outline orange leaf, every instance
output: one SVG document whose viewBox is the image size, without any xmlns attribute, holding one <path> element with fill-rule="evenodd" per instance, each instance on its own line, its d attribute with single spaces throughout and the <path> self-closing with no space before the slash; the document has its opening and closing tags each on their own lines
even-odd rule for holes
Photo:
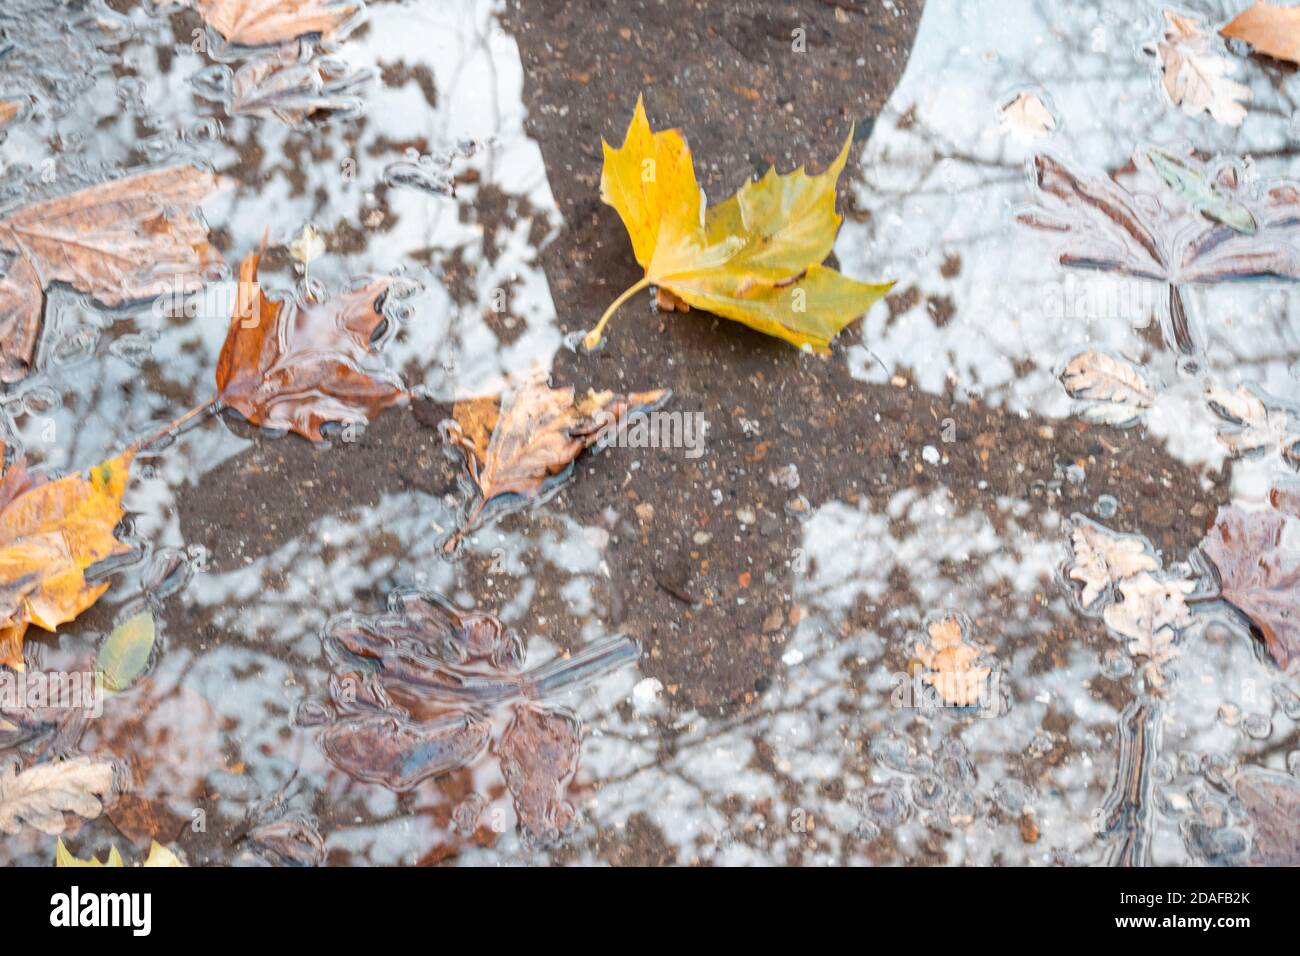
<svg viewBox="0 0 1300 956">
<path fill-rule="evenodd" d="M 469 475 L 480 496 L 470 516 L 471 524 L 488 506 L 515 495 L 522 502 L 539 497 L 582 451 L 598 442 L 606 427 L 617 427 L 631 411 L 642 410 L 661 402 L 670 392 L 664 389 L 625 396 L 591 392 L 576 402 L 573 388 L 551 389 L 546 383 L 545 375 L 539 373 L 521 388 L 501 399 L 482 398 L 456 403 L 448 437 L 462 452 Z M 453 547 L 458 539 L 454 537 L 448 544 Z"/>
<path fill-rule="evenodd" d="M 218 362 L 216 378 L 219 399 L 259 426 L 290 429 L 313 441 L 324 440 L 319 428 L 328 422 L 362 423 L 407 395 L 405 389 L 386 373 L 366 369 L 372 363 L 371 337 L 385 319 L 379 308 L 390 281 L 382 279 L 320 303 L 271 302 L 256 281 L 260 255 L 251 253 L 241 264 L 238 300 Z"/>
<path fill-rule="evenodd" d="M 1294 63 L 1300 63 L 1300 8 L 1276 6 L 1258 1 L 1220 30 L 1222 35 L 1243 41 L 1251 45 L 1257 53 Z"/>
<path fill-rule="evenodd" d="M 124 514 L 121 499 L 129 477 L 132 450 L 92 468 L 85 477 L 78 473 L 47 483 L 32 483 L 21 461 L 11 467 L 0 484 L 0 587 L 0 664 L 23 670 L 22 640 L 30 623 L 52 632 L 58 625 L 74 619 L 102 595 L 109 584 L 88 584 L 83 574 L 90 565 L 130 549 L 112 533 Z"/>
<path fill-rule="evenodd" d="M 278 43 L 314 33 L 327 39 L 357 14 L 361 6 L 359 2 L 335 0 L 185 0 L 197 10 L 206 23 L 231 43 L 250 46 Z"/>
</svg>

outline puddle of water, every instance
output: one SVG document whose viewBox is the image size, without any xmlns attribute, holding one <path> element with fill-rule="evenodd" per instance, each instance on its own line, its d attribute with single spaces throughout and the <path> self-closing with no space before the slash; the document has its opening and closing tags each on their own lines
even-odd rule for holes
<svg viewBox="0 0 1300 956">
<path fill-rule="evenodd" d="M 253 444 L 213 419 L 143 461 L 127 499 L 142 557 L 120 571 L 106 601 L 130 606 L 170 556 L 189 568 L 180 598 L 201 634 L 167 634 L 146 680 L 108 702 L 81 745 L 125 753 L 137 796 L 179 833 L 192 863 L 328 862 L 336 864 L 595 862 L 633 830 L 677 863 L 1188 863 L 1244 860 L 1271 830 L 1258 813 L 1261 767 L 1295 780 L 1300 696 L 1221 606 L 1199 607 L 1177 634 L 1160 693 L 1098 608 L 1093 641 L 1072 639 L 1085 612 L 1067 573 L 1075 515 L 991 491 L 983 509 L 964 509 L 943 481 L 943 438 L 922 456 L 938 483 L 859 499 L 810 502 L 782 596 L 797 610 L 773 629 L 783 666 L 748 708 L 724 718 L 670 708 L 673 693 L 631 665 L 545 695 L 537 707 L 445 707 L 451 716 L 353 696 L 348 738 L 322 745 L 349 673 L 326 649 L 339 620 L 382 616 L 389 595 L 412 587 L 498 619 L 521 635 L 527 674 L 609 640 L 609 526 L 583 526 L 548 505 L 520 523 L 477 530 L 454 563 L 439 552 L 460 503 L 412 491 L 320 518 L 270 552 L 216 571 L 182 534 L 176 495 Z M 538 251 L 559 224 L 538 146 L 524 134 L 520 56 L 488 0 L 378 5 L 327 50 L 332 97 L 350 100 L 328 121 L 230 113 L 245 55 L 192 49 L 192 14 L 20 0 L 0 15 L 10 69 L 3 92 L 29 96 L 23 121 L 5 132 L 4 212 L 144 164 L 199 162 L 235 181 L 202 207 L 229 264 L 269 237 L 281 244 L 312 222 L 330 239 L 310 278 L 332 291 L 387 273 L 406 279 L 383 356 L 407 383 L 443 400 L 483 390 L 552 356 L 561 343 Z M 1067 420 L 1084 409 L 1057 380 L 1069 358 L 1093 348 L 1140 366 L 1154 397 L 1134 420 L 1200 473 L 1223 465 L 1222 423 L 1202 393 L 1247 384 L 1283 402 L 1300 402 L 1292 287 L 1275 281 L 1183 287 L 1195 333 L 1195 361 L 1163 336 L 1164 283 L 1059 267 L 1053 239 L 1014 222 L 1034 197 L 1027 160 L 1045 148 L 1085 175 L 1104 176 L 1146 143 L 1240 157 L 1248 185 L 1294 175 L 1291 80 L 1242 69 L 1255 97 L 1239 130 L 1169 108 L 1144 45 L 1163 31 L 1159 6 L 1131 1 L 1096 9 L 1012 0 L 993 13 L 973 0 L 931 0 L 905 76 L 871 135 L 836 254 L 848 274 L 901 277 L 893 308 L 874 309 L 843 356 L 860 380 L 883 383 L 903 372 L 921 389 Z M 36 372 L 4 394 L 5 427 L 36 465 L 56 471 L 92 463 L 208 396 L 233 292 L 228 273 L 181 310 L 103 309 L 63 287 L 51 289 Z M 946 658 L 933 626 L 948 619 L 988 672 L 973 706 L 927 706 Z M 1023 92 L 1042 97 L 1057 123 L 1045 140 L 1024 145 L 1001 132 L 997 110 Z M 74 625 L 30 651 L 36 669 L 83 665 L 92 637 Z M 1233 497 L 1258 504 L 1287 464 L 1271 453 L 1234 468 Z M 47 862 L 52 841 L 29 831 L 0 842 L 4 862 Z M 107 843 L 132 829 L 124 810 L 77 835 Z M 283 258 L 262 270 L 266 284 L 292 291 L 302 280 Z M 384 767 L 358 774 L 354 759 L 399 741 Z M 1199 569 L 1160 554 L 1160 573 L 1191 580 Z M 1110 499 L 1091 510 L 1102 529 L 1125 501 Z M 454 738 L 457 759 L 427 776 Z M 1217 23 L 1226 11 L 1207 4 L 1193 9 Z M 528 772 L 540 752 L 550 773 Z"/>
</svg>

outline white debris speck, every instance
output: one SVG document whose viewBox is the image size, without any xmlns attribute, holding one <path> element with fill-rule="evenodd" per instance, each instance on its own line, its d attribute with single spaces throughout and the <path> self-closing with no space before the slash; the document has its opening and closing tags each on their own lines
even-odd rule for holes
<svg viewBox="0 0 1300 956">
<path fill-rule="evenodd" d="M 924 461 L 930 464 L 938 464 L 941 459 L 939 451 L 933 445 L 926 445 L 922 451 L 922 457 Z"/>
<path fill-rule="evenodd" d="M 804 654 L 800 651 L 796 649 L 792 649 L 785 652 L 782 658 L 783 663 L 791 667 L 796 666 L 802 663 L 804 659 Z"/>
<path fill-rule="evenodd" d="M 651 708 L 657 703 L 659 696 L 663 689 L 662 683 L 657 679 L 652 677 L 643 679 L 635 685 L 632 691 L 633 705 L 636 710 L 641 711 Z"/>
</svg>

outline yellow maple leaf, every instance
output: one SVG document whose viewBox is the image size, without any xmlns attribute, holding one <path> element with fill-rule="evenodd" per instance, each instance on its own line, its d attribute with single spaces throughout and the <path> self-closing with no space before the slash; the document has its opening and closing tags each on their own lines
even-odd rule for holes
<svg viewBox="0 0 1300 956">
<path fill-rule="evenodd" d="M 589 349 L 598 345 L 609 318 L 630 296 L 651 285 L 670 292 L 681 302 L 821 353 L 829 352 L 829 340 L 889 291 L 893 283 L 868 284 L 853 280 L 819 264 L 829 255 L 842 218 L 835 211 L 835 184 L 846 163 L 852 132 L 832 165 L 820 175 L 808 175 L 803 168 L 781 176 L 772 167 L 761 180 L 749 182 L 730 198 L 708 209 L 695 175 L 690 149 L 678 128 L 652 132 L 640 97 L 622 146 L 616 149 L 605 142 L 600 198 L 618 211 L 631 239 L 637 260 L 646 276 L 616 299 L 583 341 Z"/>
<path fill-rule="evenodd" d="M 93 605 L 109 586 L 107 582 L 90 585 L 83 574 L 94 563 L 130 549 L 112 533 L 124 514 L 121 502 L 128 478 L 133 451 L 128 451 L 91 469 L 85 477 L 78 473 L 44 484 L 29 484 L 0 509 L 0 664 L 23 671 L 22 640 L 30 624 L 52 632 Z"/>
</svg>

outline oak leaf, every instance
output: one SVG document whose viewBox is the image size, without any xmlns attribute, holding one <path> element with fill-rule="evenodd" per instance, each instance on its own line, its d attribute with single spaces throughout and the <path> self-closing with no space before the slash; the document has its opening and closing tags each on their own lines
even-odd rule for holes
<svg viewBox="0 0 1300 956">
<path fill-rule="evenodd" d="M 323 441 L 321 427 L 328 423 L 363 424 L 379 412 L 407 396 L 406 390 L 390 373 L 374 368 L 372 339 L 386 319 L 380 308 L 390 284 L 385 278 L 321 302 L 270 301 L 256 280 L 261 255 L 251 254 L 241 263 L 238 299 L 216 369 L 217 398 L 258 426 L 289 429 L 313 441 Z"/>
<path fill-rule="evenodd" d="M 6 276 L 0 282 L 0 382 L 20 381 L 30 370 L 39 334 L 44 289 L 54 282 L 64 282 L 109 307 L 170 292 L 189 290 L 203 282 L 205 270 L 221 257 L 208 241 L 206 226 L 196 212 L 197 205 L 219 185 L 215 176 L 188 164 L 135 174 L 30 205 L 0 221 L 0 248 L 13 254 Z"/>
<path fill-rule="evenodd" d="M 1293 424 L 1291 412 L 1280 403 L 1266 402 L 1247 386 L 1241 386 L 1232 392 L 1214 385 L 1206 390 L 1206 401 L 1212 411 L 1226 423 L 1217 436 L 1233 457 L 1238 457 L 1276 452 L 1292 466 L 1300 466 L 1300 429 Z"/>
<path fill-rule="evenodd" d="M 0 833 L 16 834 L 24 823 L 50 835 L 59 835 L 65 828 L 64 812 L 71 812 L 88 820 L 97 817 L 103 808 L 100 798 L 109 792 L 113 785 L 114 769 L 112 762 L 91 756 L 79 756 L 64 760 L 41 763 L 20 772 L 12 762 L 0 766 Z"/>
<path fill-rule="evenodd" d="M 1163 71 L 1162 86 L 1170 101 L 1190 117 L 1206 111 L 1220 124 L 1239 127 L 1246 116 L 1246 108 L 1238 101 L 1251 99 L 1249 88 L 1228 78 L 1235 69 L 1233 62 L 1212 53 L 1210 36 L 1202 31 L 1200 20 L 1164 10 L 1167 26 L 1163 39 L 1147 46 L 1147 51 L 1156 55 Z"/>
<path fill-rule="evenodd" d="M 1222 35 L 1243 41 L 1251 45 L 1257 53 L 1293 63 L 1300 63 L 1300 8 L 1278 6 L 1263 2 L 1257 2 L 1219 30 Z"/>
<path fill-rule="evenodd" d="M 985 683 L 992 670 L 987 666 L 977 666 L 982 654 L 980 648 L 965 641 L 965 626 L 959 618 L 951 617 L 931 623 L 927 629 L 929 643 L 917 642 L 915 646 L 916 657 L 928 670 L 920 676 L 923 682 L 935 688 L 946 703 L 959 707 L 972 706 L 979 703 Z"/>
<path fill-rule="evenodd" d="M 1215 524 L 1201 544 L 1201 550 L 1212 562 L 1218 573 L 1223 597 L 1247 616 L 1266 643 L 1267 650 L 1284 670 L 1300 652 L 1300 550 L 1283 541 L 1288 529 L 1294 531 L 1295 519 L 1271 509 L 1247 511 L 1235 506 L 1220 508 Z"/>
<path fill-rule="evenodd" d="M 1061 374 L 1062 384 L 1071 397 L 1090 402 L 1083 413 L 1087 419 L 1118 425 L 1134 422 L 1152 403 L 1153 389 L 1138 369 L 1128 363 L 1101 352 L 1087 350 L 1071 359 Z"/>
<path fill-rule="evenodd" d="M 761 180 L 749 182 L 736 194 L 706 210 L 688 146 L 679 129 L 652 132 L 640 97 L 623 144 L 618 150 L 603 142 L 602 201 L 616 209 L 628 232 L 637 261 L 645 269 L 645 277 L 617 298 L 584 340 L 589 349 L 599 344 L 604 326 L 616 309 L 638 290 L 653 285 L 672 294 L 671 303 L 702 309 L 813 351 L 828 352 L 830 339 L 887 293 L 893 283 L 863 284 L 819 264 L 830 254 L 841 219 L 835 210 L 835 186 L 847 158 L 852 135 L 824 174 L 810 176 L 801 168 L 787 175 L 778 175 L 773 166 Z"/>
<path fill-rule="evenodd" d="M 1111 594 L 1113 586 L 1140 573 L 1159 570 L 1159 563 L 1142 538 L 1113 532 L 1079 515 L 1075 515 L 1071 539 L 1073 559 L 1068 568 L 1068 577 L 1084 585 L 1079 601 L 1085 611 L 1089 610 L 1100 597 Z"/>
<path fill-rule="evenodd" d="M 133 451 L 128 451 L 89 470 L 86 476 L 75 474 L 39 485 L 24 477 L 17 479 L 22 490 L 5 501 L 9 472 L 0 486 L 0 664 L 23 670 L 22 641 L 28 626 L 32 624 L 51 632 L 93 605 L 108 587 L 108 583 L 88 584 L 84 573 L 92 564 L 129 550 L 129 546 L 115 537 L 113 531 L 125 513 L 120 502 L 127 483 Z"/>
<path fill-rule="evenodd" d="M 194 8 L 208 25 L 233 45 L 256 46 L 279 43 L 310 35 L 318 35 L 328 40 L 355 17 L 364 5 L 358 0 L 180 0 Z"/>
<path fill-rule="evenodd" d="M 1152 687 L 1161 687 L 1166 682 L 1161 666 L 1178 655 L 1178 650 L 1174 643 L 1177 631 L 1190 623 L 1191 617 L 1185 598 L 1195 590 L 1195 582 L 1171 577 L 1157 576 L 1144 571 L 1118 582 L 1119 600 L 1103 609 L 1103 620 L 1110 629 L 1127 639 L 1130 655 L 1147 658 L 1146 676 Z"/>
<path fill-rule="evenodd" d="M 550 389 L 542 372 L 531 377 L 522 387 L 498 400 L 478 398 L 457 403 L 443 434 L 460 451 L 477 499 L 467 517 L 463 529 L 471 528 L 487 509 L 500 512 L 522 506 L 553 488 L 567 476 L 574 458 L 623 425 L 630 415 L 649 409 L 666 399 L 671 392 L 663 389 L 622 396 L 609 392 L 590 392 L 576 400 L 573 388 Z M 448 548 L 455 550 L 460 533 L 449 539 Z"/>
</svg>

